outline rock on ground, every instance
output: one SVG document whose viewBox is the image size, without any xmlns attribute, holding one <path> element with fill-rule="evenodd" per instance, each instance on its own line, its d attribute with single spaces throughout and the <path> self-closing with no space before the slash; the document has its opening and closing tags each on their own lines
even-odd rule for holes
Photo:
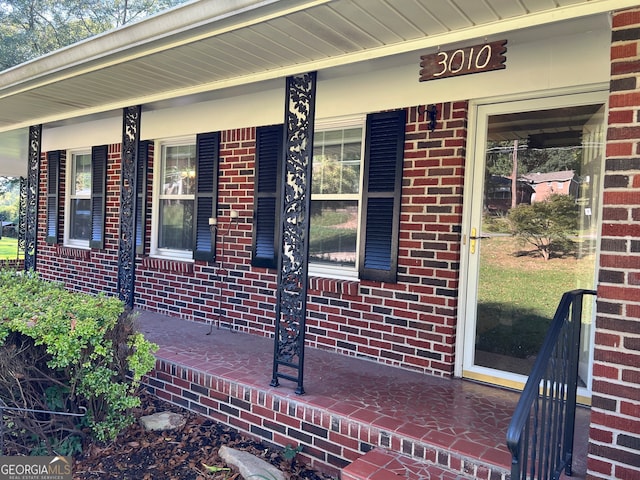
<svg viewBox="0 0 640 480">
<path fill-rule="evenodd" d="M 176 429 L 184 426 L 186 421 L 185 417 L 182 415 L 174 412 L 164 411 L 145 416 L 140 417 L 140 423 L 146 430 L 157 431 Z"/>
<path fill-rule="evenodd" d="M 229 464 L 236 467 L 244 479 L 277 480 L 285 480 L 284 474 L 274 466 L 248 452 L 234 449 L 224 445 L 220 447 L 218 454 Z"/>
</svg>

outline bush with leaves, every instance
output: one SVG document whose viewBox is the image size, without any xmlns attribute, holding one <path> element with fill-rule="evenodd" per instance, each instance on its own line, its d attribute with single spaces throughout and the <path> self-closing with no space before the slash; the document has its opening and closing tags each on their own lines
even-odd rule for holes
<svg viewBox="0 0 640 480">
<path fill-rule="evenodd" d="M 570 195 L 554 194 L 544 201 L 531 204 L 521 204 L 509 211 L 508 218 L 511 224 L 513 233 L 527 242 L 535 246 L 545 260 L 549 260 L 552 253 L 562 250 L 566 252 L 573 249 L 573 243 L 570 237 L 575 234 L 578 226 L 578 208 L 574 200 Z"/>
<path fill-rule="evenodd" d="M 35 273 L 0 271 L 0 399 L 6 406 L 34 410 L 81 413 L 86 411 L 86 415 L 75 417 L 42 413 L 23 413 L 5 409 L 5 447 L 16 453 L 41 453 L 69 455 L 78 452 L 87 437 L 103 441 L 112 439 L 133 421 L 130 410 L 140 403 L 136 394 L 141 378 L 153 368 L 157 346 L 147 341 L 134 327 L 135 315 L 125 311 L 123 303 L 117 299 L 101 295 L 95 296 L 67 291 L 61 284 L 41 280 Z"/>
</svg>

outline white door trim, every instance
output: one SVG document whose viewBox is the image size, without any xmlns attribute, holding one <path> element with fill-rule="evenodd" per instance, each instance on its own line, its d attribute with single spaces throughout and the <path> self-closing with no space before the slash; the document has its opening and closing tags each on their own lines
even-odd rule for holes
<svg viewBox="0 0 640 480">
<path fill-rule="evenodd" d="M 484 159 L 487 121 L 490 115 L 540 109 L 579 105 L 591 103 L 607 103 L 609 84 L 597 84 L 587 88 L 554 90 L 545 92 L 534 92 L 506 97 L 471 100 L 469 106 L 467 149 L 465 165 L 460 278 L 454 375 L 458 377 L 466 377 L 480 379 L 487 377 L 493 379 L 499 373 L 502 381 L 495 382 L 513 388 L 522 388 L 527 376 L 506 373 L 484 367 L 473 366 L 468 360 L 474 356 L 470 346 L 471 342 L 467 339 L 470 331 L 475 332 L 475 310 L 469 313 L 471 301 L 475 302 L 475 283 L 470 282 L 470 276 L 476 275 L 476 271 L 469 267 L 471 263 L 468 238 L 474 221 L 478 227 L 477 219 L 472 219 L 474 199 L 474 179 L 484 167 L 484 163 L 478 164 L 475 159 Z M 475 192 L 475 197 L 481 196 L 481 192 Z"/>
</svg>

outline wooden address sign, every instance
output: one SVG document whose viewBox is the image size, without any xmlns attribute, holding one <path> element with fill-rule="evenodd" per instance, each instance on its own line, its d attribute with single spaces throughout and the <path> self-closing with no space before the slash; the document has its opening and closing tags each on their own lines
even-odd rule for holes
<svg viewBox="0 0 640 480">
<path fill-rule="evenodd" d="M 507 39 L 494 42 L 453 50 L 439 52 L 421 56 L 420 81 L 425 81 L 482 72 L 502 69 L 506 68 L 506 49 Z"/>
</svg>

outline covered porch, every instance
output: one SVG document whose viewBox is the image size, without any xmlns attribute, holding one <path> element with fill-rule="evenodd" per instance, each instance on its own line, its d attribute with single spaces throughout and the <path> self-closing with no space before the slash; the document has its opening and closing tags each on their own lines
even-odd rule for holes
<svg viewBox="0 0 640 480">
<path fill-rule="evenodd" d="M 279 445 L 303 446 L 302 457 L 320 470 L 348 480 L 369 479 L 436 479 L 449 480 L 471 478 L 494 480 L 508 480 L 511 459 L 505 443 L 506 430 L 518 398 L 519 393 L 458 379 L 442 378 L 382 365 L 365 360 L 307 347 L 305 363 L 305 395 L 295 395 L 295 384 L 283 381 L 279 387 L 270 387 L 274 340 L 241 332 L 224 323 L 220 326 L 188 321 L 147 311 L 139 311 L 139 327 L 148 339 L 159 345 L 156 368 L 146 382 L 152 393 L 170 402 L 201 413 L 267 442 Z M 580 407 L 577 411 L 573 478 L 585 478 L 590 409 Z"/>
</svg>

